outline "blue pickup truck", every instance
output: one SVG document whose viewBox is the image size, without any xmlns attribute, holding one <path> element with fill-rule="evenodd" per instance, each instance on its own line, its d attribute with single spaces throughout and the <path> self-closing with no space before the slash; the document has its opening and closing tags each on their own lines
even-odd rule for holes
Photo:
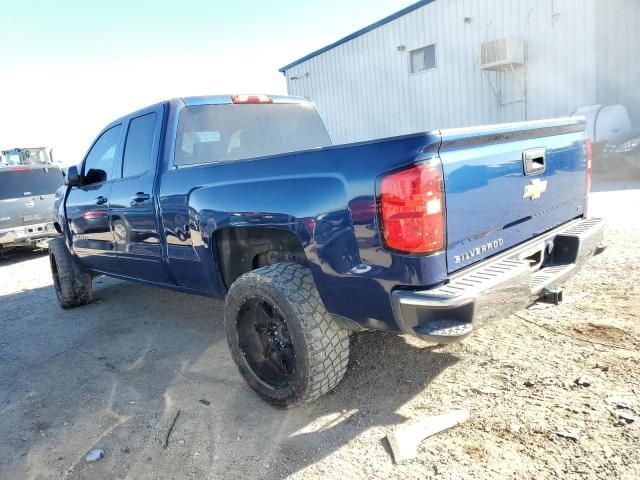
<svg viewBox="0 0 640 480">
<path fill-rule="evenodd" d="M 427 132 L 347 145 L 333 145 L 315 105 L 306 99 L 286 96 L 234 95 L 172 99 L 112 121 L 98 136 L 80 166 L 68 169 L 67 190 L 58 206 L 56 227 L 62 235 L 50 244 L 50 261 L 57 297 L 63 309 L 91 303 L 93 276 L 101 274 L 225 300 L 224 320 L 231 354 L 248 384 L 270 404 L 287 407 L 315 400 L 338 385 L 348 365 L 350 332 L 366 329 L 392 331 L 439 343 L 459 341 L 487 321 L 505 316 L 538 300 L 557 303 L 562 300 L 561 286 L 590 257 L 604 250 L 602 220 L 587 217 L 591 169 L 590 145 L 581 120 L 567 119 Z"/>
</svg>

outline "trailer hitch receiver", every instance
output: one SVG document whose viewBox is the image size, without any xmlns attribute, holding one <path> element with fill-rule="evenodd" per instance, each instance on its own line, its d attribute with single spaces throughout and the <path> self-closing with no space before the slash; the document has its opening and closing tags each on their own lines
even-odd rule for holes
<svg viewBox="0 0 640 480">
<path fill-rule="evenodd" d="M 546 288 L 542 291 L 542 295 L 539 300 L 539 301 L 543 303 L 547 303 L 551 304 L 558 305 L 563 301 L 563 290 L 556 288 Z"/>
</svg>

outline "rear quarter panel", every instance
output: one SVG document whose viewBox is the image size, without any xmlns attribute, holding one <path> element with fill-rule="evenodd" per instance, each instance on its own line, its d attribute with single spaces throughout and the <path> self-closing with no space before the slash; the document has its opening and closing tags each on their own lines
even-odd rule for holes
<svg viewBox="0 0 640 480">
<path fill-rule="evenodd" d="M 383 173 L 412 163 L 426 150 L 436 153 L 439 140 L 437 136 L 421 134 L 410 136 L 249 160 L 171 169 L 163 175 L 160 198 L 161 214 L 167 240 L 167 254 L 176 280 L 185 286 L 211 285 L 210 294 L 224 295 L 213 238 L 220 229 L 251 226 L 290 230 L 300 239 L 323 302 L 331 313 L 351 318 L 366 327 L 397 330 L 389 299 L 390 290 L 397 285 L 432 285 L 442 282 L 446 274 L 444 253 L 425 257 L 414 257 L 390 253 L 380 243 L 376 203 L 376 178 Z"/>
</svg>

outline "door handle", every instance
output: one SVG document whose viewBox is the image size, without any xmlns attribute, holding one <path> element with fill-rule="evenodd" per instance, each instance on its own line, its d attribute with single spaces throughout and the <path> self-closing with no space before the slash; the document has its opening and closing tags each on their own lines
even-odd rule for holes
<svg viewBox="0 0 640 480">
<path fill-rule="evenodd" d="M 132 197 L 132 201 L 136 203 L 140 203 L 148 200 L 152 197 L 150 195 L 143 192 L 138 192 Z"/>
<path fill-rule="evenodd" d="M 95 201 L 95 204 L 98 205 L 102 205 L 108 202 L 108 200 L 106 197 L 102 196 L 98 196 Z"/>
<path fill-rule="evenodd" d="M 525 175 L 533 175 L 544 172 L 546 167 L 546 148 L 531 148 L 533 149 L 526 150 L 522 152 L 522 157 L 524 165 L 524 169 Z"/>
</svg>

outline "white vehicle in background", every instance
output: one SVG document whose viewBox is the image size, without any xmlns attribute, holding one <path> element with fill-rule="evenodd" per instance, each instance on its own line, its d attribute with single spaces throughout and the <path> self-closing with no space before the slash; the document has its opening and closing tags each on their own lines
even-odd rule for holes
<svg viewBox="0 0 640 480">
<path fill-rule="evenodd" d="M 581 107 L 572 115 L 584 116 L 587 122 L 586 133 L 593 141 L 593 154 L 598 156 L 595 166 L 599 171 L 615 173 L 627 172 L 636 177 L 640 171 L 640 128 L 633 128 L 629 113 L 624 105 L 618 104 L 614 105 L 596 105 Z"/>
<path fill-rule="evenodd" d="M 640 128 L 636 128 L 610 138 L 604 148 L 603 155 L 603 160 L 609 168 L 624 168 L 631 169 L 630 173 L 636 178 L 640 178 Z"/>
<path fill-rule="evenodd" d="M 594 149 L 594 153 L 600 153 L 607 142 L 613 138 L 632 129 L 631 119 L 625 106 L 619 104 L 602 106 L 601 104 L 579 107 L 571 116 L 584 116 L 587 124 L 585 132 L 592 142 Z"/>
</svg>

